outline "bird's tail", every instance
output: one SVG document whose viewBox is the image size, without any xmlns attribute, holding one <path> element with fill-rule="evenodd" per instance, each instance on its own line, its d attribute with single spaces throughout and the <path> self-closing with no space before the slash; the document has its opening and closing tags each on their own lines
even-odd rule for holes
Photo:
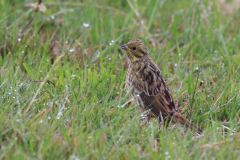
<svg viewBox="0 0 240 160">
<path fill-rule="evenodd" d="M 184 125 L 185 128 L 189 128 L 194 131 L 198 133 L 199 134 L 203 133 L 202 132 L 202 130 L 198 128 L 198 127 L 193 124 L 187 119 L 179 113 L 177 112 L 175 112 L 172 117 L 173 119 L 178 121 L 183 125 Z"/>
</svg>

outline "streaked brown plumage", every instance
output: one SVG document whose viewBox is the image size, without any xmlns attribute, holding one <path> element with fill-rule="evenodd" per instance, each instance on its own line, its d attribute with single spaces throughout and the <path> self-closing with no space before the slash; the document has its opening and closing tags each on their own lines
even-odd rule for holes
<svg viewBox="0 0 240 160">
<path fill-rule="evenodd" d="M 149 56 L 149 52 L 147 48 L 140 39 L 135 39 L 130 41 L 126 44 L 120 47 L 125 50 L 127 54 L 129 66 L 127 73 L 125 84 L 126 84 L 126 88 L 129 92 L 132 88 L 131 96 L 135 98 L 136 96 L 138 104 L 143 111 L 150 109 L 150 116 L 152 117 L 159 118 L 160 122 L 172 119 L 174 122 L 178 121 L 182 124 L 187 128 L 189 127 L 201 135 L 202 130 L 198 128 L 194 125 L 187 119 L 179 113 L 177 108 L 174 102 L 174 100 L 162 76 L 161 72 L 157 66 Z"/>
</svg>

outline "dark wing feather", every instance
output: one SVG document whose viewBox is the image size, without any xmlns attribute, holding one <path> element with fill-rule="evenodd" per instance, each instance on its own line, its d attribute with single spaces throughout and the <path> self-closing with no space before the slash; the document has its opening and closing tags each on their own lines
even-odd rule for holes
<svg viewBox="0 0 240 160">
<path fill-rule="evenodd" d="M 167 108 L 163 106 L 165 105 L 160 101 L 159 101 L 152 96 L 148 96 L 144 93 L 146 92 L 142 92 L 140 95 L 140 97 L 143 103 L 144 103 L 145 109 L 145 110 L 150 109 L 151 109 L 152 116 L 154 117 L 158 117 L 160 115 L 164 118 L 168 115 L 166 110 L 164 109 Z"/>
<path fill-rule="evenodd" d="M 164 119 L 168 114 L 176 112 L 177 110 L 175 106 L 174 101 L 171 94 L 170 94 L 169 90 L 166 85 L 165 81 L 163 80 L 162 75 L 160 71 L 156 65 L 152 63 L 149 64 L 144 64 L 149 66 L 144 66 L 139 70 L 140 74 L 139 73 L 140 77 L 136 78 L 133 82 L 133 85 L 138 88 L 138 89 L 141 93 L 140 95 L 142 102 L 146 105 L 144 105 L 146 110 L 147 109 L 151 108 L 152 116 L 156 117 L 160 115 L 160 112 L 162 115 Z"/>
</svg>

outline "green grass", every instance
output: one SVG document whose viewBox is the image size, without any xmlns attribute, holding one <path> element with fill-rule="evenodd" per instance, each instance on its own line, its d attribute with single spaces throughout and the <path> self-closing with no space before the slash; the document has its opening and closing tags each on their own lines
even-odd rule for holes
<svg viewBox="0 0 240 160">
<path fill-rule="evenodd" d="M 130 1 L 117 1 L 103 0 L 98 3 L 86 0 L 76 4 L 71 4 L 72 0 L 66 2 L 49 0 L 45 2 L 47 9 L 45 13 L 36 12 L 21 1 L 13 0 L 1 0 L 0 5 L 0 64 L 1 68 L 0 83 L 0 159 L 168 159 L 240 159 L 239 123 L 240 107 L 239 92 L 240 66 L 240 29 L 238 5 L 230 1 L 220 5 L 218 1 L 210 2 L 206 0 L 194 1 L 183 0 L 179 1 L 171 0 L 148 1 L 142 0 Z M 141 38 L 149 48 L 151 57 L 160 68 L 177 103 L 184 115 L 204 130 L 203 136 L 196 139 L 191 131 L 185 133 L 180 125 L 176 130 L 165 128 L 158 131 L 158 121 L 153 121 L 141 127 L 141 113 L 135 105 L 129 105 L 131 99 L 125 89 L 124 82 L 126 74 L 126 55 L 118 47 L 135 38 Z M 35 14 L 33 22 L 26 29 L 23 36 L 19 38 L 19 32 L 31 18 Z"/>
</svg>

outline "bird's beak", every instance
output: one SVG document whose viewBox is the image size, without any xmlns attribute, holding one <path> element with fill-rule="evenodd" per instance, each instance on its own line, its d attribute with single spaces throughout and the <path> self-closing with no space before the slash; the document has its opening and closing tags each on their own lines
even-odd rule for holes
<svg viewBox="0 0 240 160">
<path fill-rule="evenodd" d="M 127 50 L 128 49 L 127 44 L 125 44 L 120 47 L 121 48 L 125 50 Z"/>
</svg>

